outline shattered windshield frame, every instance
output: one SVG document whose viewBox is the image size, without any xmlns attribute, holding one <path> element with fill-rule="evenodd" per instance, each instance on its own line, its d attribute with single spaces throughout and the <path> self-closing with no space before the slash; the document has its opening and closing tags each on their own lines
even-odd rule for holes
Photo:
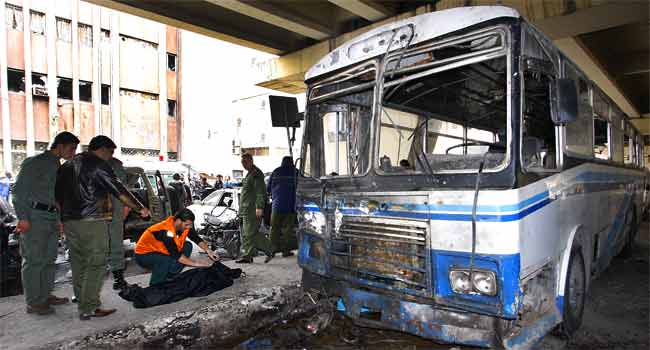
<svg viewBox="0 0 650 350">
<path fill-rule="evenodd" d="M 306 126 L 303 138 L 301 173 L 306 177 L 319 178 L 360 177 L 367 175 L 371 167 L 372 123 L 375 105 L 377 70 L 377 60 L 371 60 L 316 83 L 309 89 L 306 113 Z"/>
<path fill-rule="evenodd" d="M 379 175 L 422 175 L 426 173 L 476 173 L 483 153 L 487 152 L 485 172 L 497 172 L 507 167 L 511 160 L 512 125 L 511 120 L 511 96 L 507 88 L 511 84 L 512 60 L 510 46 L 510 28 L 503 26 L 497 26 L 415 48 L 405 53 L 395 52 L 385 62 L 385 73 L 380 83 L 380 101 L 375 130 L 376 140 L 374 165 Z M 450 113 L 443 113 L 444 108 L 428 108 L 436 103 L 442 106 L 449 99 L 462 99 L 475 104 L 484 104 L 482 108 L 451 109 L 458 114 L 466 114 L 465 120 Z M 453 153 L 447 148 L 445 154 L 435 153 L 430 142 L 458 140 Z M 487 81 L 496 79 L 494 83 L 484 85 L 491 88 L 480 91 L 469 89 L 468 83 L 475 84 L 479 81 Z M 464 85 L 452 93 L 447 93 L 445 97 L 435 96 L 453 85 Z M 498 68 L 496 72 L 486 70 L 493 61 Z M 465 68 L 484 72 L 464 73 Z M 464 106 L 470 103 L 462 102 L 453 106 Z M 440 81 L 432 79 L 447 75 Z M 432 122 L 439 128 L 431 130 Z M 450 133 L 452 127 L 459 130 Z"/>
</svg>

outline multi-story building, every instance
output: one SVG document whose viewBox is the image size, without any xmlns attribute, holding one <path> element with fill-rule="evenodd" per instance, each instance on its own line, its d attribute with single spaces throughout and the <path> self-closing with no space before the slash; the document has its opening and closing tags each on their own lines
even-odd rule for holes
<svg viewBox="0 0 650 350">
<path fill-rule="evenodd" d="M 5 25 L 0 27 L 0 116 L 0 141 L 1 166 L 4 171 L 16 171 L 25 157 L 45 150 L 55 134 L 64 130 L 71 131 L 80 137 L 83 147 L 95 135 L 102 134 L 111 137 L 118 146 L 116 153 L 126 159 L 143 157 L 177 160 L 181 148 L 180 44 L 180 30 L 154 22 L 76 0 L 0 0 L 0 13 L 5 19 Z"/>
</svg>

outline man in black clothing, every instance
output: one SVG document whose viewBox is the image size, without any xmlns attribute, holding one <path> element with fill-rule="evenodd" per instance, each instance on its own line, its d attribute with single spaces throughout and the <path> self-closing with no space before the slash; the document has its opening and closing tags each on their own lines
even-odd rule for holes
<svg viewBox="0 0 650 350">
<path fill-rule="evenodd" d="M 223 176 L 220 174 L 218 174 L 216 178 L 215 184 L 214 186 L 215 190 L 222 189 L 224 186 L 223 180 Z"/>
<path fill-rule="evenodd" d="M 175 199 L 175 202 L 172 207 L 173 212 L 177 212 L 185 208 L 186 198 L 185 188 L 181 178 L 180 174 L 176 173 L 173 176 L 173 181 L 170 182 L 169 185 L 173 189 L 174 193 L 173 199 Z"/>
<path fill-rule="evenodd" d="M 87 151 L 79 154 L 61 166 L 57 173 L 55 189 L 55 198 L 59 207 L 65 235 L 68 241 L 73 283 L 74 294 L 78 299 L 79 319 L 89 320 L 93 317 L 102 317 L 114 313 L 116 309 L 101 309 L 100 293 L 104 279 L 106 261 L 109 250 L 110 223 L 113 213 L 110 195 L 116 197 L 126 206 L 139 213 L 143 217 L 148 217 L 150 213 L 126 188 L 116 176 L 108 162 L 112 157 L 116 146 L 110 138 L 102 135 L 94 137 L 90 142 Z"/>
</svg>

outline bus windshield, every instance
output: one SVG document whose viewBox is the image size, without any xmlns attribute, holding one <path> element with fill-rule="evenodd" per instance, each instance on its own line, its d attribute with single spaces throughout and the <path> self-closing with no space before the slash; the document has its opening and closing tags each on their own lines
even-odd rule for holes
<svg viewBox="0 0 650 350">
<path fill-rule="evenodd" d="M 504 50 L 503 37 L 496 33 L 488 33 L 480 36 L 421 51 L 414 55 L 388 61 L 383 87 L 382 108 L 379 118 L 381 124 L 378 139 L 378 160 L 379 174 L 399 174 L 469 170 L 478 169 L 485 152 L 485 169 L 496 168 L 506 162 L 507 146 L 507 57 Z"/>
<path fill-rule="evenodd" d="M 304 158 L 303 171 L 306 176 L 317 177 L 348 176 L 356 176 L 363 175 L 369 170 L 370 140 L 370 123 L 372 114 L 373 98 L 376 75 L 374 64 L 370 64 L 350 70 L 314 86 L 310 92 L 307 110 L 307 124 L 304 139 Z"/>
</svg>

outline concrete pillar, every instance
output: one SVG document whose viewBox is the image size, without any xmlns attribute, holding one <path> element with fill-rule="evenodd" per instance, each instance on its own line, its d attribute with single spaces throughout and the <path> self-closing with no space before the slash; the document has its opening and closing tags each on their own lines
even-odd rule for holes
<svg viewBox="0 0 650 350">
<path fill-rule="evenodd" d="M 119 13 L 110 10 L 110 30 L 111 52 L 111 110 L 112 132 L 112 139 L 117 146 L 115 152 L 115 156 L 118 157 L 121 155 L 121 124 L 120 101 L 120 54 Z"/>
<path fill-rule="evenodd" d="M 48 70 L 47 79 L 49 103 L 49 122 L 50 142 L 52 141 L 58 132 L 58 122 L 57 89 L 58 84 L 57 79 L 56 34 L 56 22 L 55 13 L 56 1 L 49 1 L 48 3 L 46 15 L 46 34 L 47 56 L 47 64 Z"/>
<path fill-rule="evenodd" d="M 168 157 L 167 142 L 167 107 L 168 109 L 167 100 L 167 62 L 166 39 L 166 27 L 164 24 L 160 24 L 158 34 L 158 59 L 159 81 L 159 101 L 160 139 L 160 153 L 166 161 Z"/>
<path fill-rule="evenodd" d="M 78 10 L 79 0 L 71 0 L 71 10 L 72 8 L 71 20 L 72 58 L 71 56 L 72 68 L 72 84 L 73 106 L 73 126 L 74 134 L 79 137 L 81 125 L 80 121 L 81 117 L 79 99 L 79 50 L 78 27 Z"/>
<path fill-rule="evenodd" d="M 0 93 L 2 116 L 2 128 L 3 150 L 3 159 L 5 171 L 12 171 L 11 137 L 10 113 L 9 108 L 7 66 L 7 37 L 6 24 L 4 23 L 6 6 L 5 0 L 0 0 L 0 17 L 3 21 L 0 26 Z"/>
<path fill-rule="evenodd" d="M 92 21 L 93 39 L 93 50 L 92 54 L 93 64 L 93 88 L 92 101 L 94 108 L 94 123 L 95 127 L 94 134 L 98 135 L 103 134 L 101 114 L 101 71 L 101 9 L 97 6 L 93 6 L 93 17 Z"/>
<path fill-rule="evenodd" d="M 31 32 L 30 25 L 31 21 L 30 6 L 30 0 L 23 0 L 23 16 L 24 28 L 23 30 L 24 44 L 25 86 L 25 93 L 26 129 L 26 148 L 27 156 L 33 156 L 35 153 L 34 118 L 33 109 L 32 82 L 31 43 Z"/>
</svg>

